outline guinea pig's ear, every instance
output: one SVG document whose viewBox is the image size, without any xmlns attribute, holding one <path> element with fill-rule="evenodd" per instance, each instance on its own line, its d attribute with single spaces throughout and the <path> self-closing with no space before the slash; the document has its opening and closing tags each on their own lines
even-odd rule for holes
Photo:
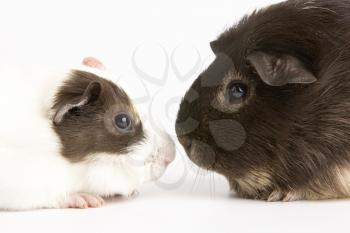
<svg viewBox="0 0 350 233">
<path fill-rule="evenodd" d="M 262 80 L 267 84 L 273 86 L 282 86 L 288 84 L 308 84 L 313 83 L 317 81 L 316 77 L 309 71 L 305 68 L 303 64 L 296 58 L 289 55 L 283 55 L 278 57 L 262 52 L 254 52 L 247 57 L 248 61 L 252 64 Z"/>
<path fill-rule="evenodd" d="M 84 58 L 82 63 L 87 66 L 90 67 L 102 70 L 106 70 L 106 68 L 102 62 L 96 58 L 94 57 L 87 57 L 85 58 Z"/>
<path fill-rule="evenodd" d="M 55 115 L 54 116 L 53 121 L 55 125 L 59 125 L 67 114 L 71 114 L 69 113 L 74 109 L 78 109 L 83 107 L 95 101 L 99 98 L 101 91 L 101 84 L 98 82 L 94 82 L 93 80 L 87 87 L 82 95 L 76 98 L 67 101 L 61 105 L 59 107 Z"/>
</svg>

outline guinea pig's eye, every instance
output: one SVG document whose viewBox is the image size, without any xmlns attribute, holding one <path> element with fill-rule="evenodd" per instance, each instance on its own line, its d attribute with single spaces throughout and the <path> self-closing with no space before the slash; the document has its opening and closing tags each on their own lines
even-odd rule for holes
<svg viewBox="0 0 350 233">
<path fill-rule="evenodd" d="M 117 128 L 123 132 L 127 132 L 131 130 L 132 128 L 132 121 L 130 116 L 126 113 L 122 112 L 123 113 L 118 113 L 114 118 L 114 123 Z"/>
<path fill-rule="evenodd" d="M 246 84 L 234 82 L 230 86 L 229 84 L 228 92 L 229 98 L 231 102 L 235 102 L 244 99 L 247 95 L 247 91 L 248 89 Z"/>
</svg>

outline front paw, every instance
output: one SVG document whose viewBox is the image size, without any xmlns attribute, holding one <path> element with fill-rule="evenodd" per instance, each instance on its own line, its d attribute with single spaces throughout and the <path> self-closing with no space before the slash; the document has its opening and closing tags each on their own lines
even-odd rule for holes
<svg viewBox="0 0 350 233">
<path fill-rule="evenodd" d="M 139 195 L 139 191 L 138 190 L 134 190 L 128 194 L 127 197 L 129 199 L 134 199 L 138 197 Z"/>
<path fill-rule="evenodd" d="M 267 199 L 268 202 L 281 202 L 279 201 L 286 202 L 290 202 L 297 201 L 302 199 L 301 195 L 298 192 L 294 191 L 289 191 L 276 190 L 272 191 Z"/>
<path fill-rule="evenodd" d="M 98 195 L 86 193 L 71 193 L 67 198 L 62 207 L 65 208 L 76 208 L 80 209 L 93 208 L 97 208 L 103 206 L 104 204 L 105 203 L 103 198 Z"/>
</svg>

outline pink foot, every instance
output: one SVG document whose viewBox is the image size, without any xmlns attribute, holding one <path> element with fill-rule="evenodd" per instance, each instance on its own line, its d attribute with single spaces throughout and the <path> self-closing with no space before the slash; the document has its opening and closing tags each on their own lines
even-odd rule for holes
<svg viewBox="0 0 350 233">
<path fill-rule="evenodd" d="M 93 208 L 97 208 L 103 206 L 105 202 L 104 201 L 100 196 L 94 194 L 82 193 L 73 193 L 68 197 L 67 202 L 65 206 L 65 208 L 76 208 L 80 209 Z"/>
</svg>

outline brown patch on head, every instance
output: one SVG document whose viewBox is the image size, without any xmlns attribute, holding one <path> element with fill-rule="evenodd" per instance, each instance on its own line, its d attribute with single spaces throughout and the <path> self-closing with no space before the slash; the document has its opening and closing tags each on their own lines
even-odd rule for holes
<svg viewBox="0 0 350 233">
<path fill-rule="evenodd" d="M 90 155 L 98 153 L 109 153 L 117 155 L 127 153 L 131 150 L 131 146 L 141 142 L 144 138 L 144 132 L 139 117 L 126 93 L 115 84 L 96 75 L 88 72 L 74 70 L 66 82 L 61 86 L 56 94 L 54 104 L 52 108 L 55 113 L 53 128 L 60 138 L 62 145 L 61 151 L 62 155 L 71 161 L 75 162 L 80 161 Z"/>
</svg>

